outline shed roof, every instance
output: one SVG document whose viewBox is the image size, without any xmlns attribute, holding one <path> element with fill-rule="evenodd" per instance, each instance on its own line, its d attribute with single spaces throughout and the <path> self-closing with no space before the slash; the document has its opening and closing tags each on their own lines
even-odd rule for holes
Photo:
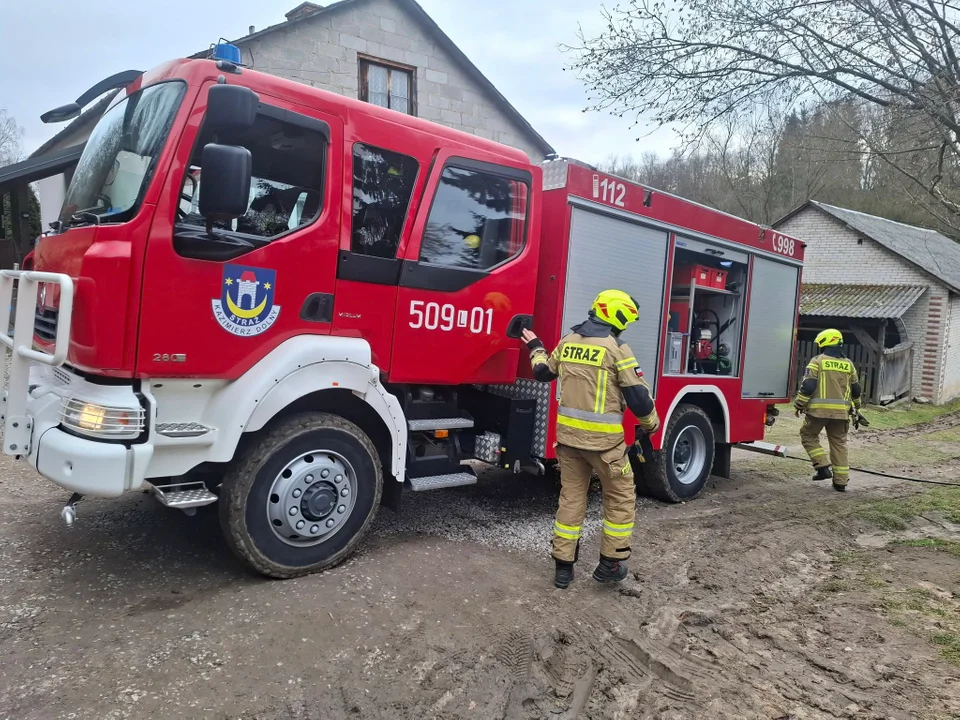
<svg viewBox="0 0 960 720">
<path fill-rule="evenodd" d="M 900 318 L 912 307 L 923 294 L 926 288 L 922 286 L 894 285 L 857 285 L 803 284 L 801 294 L 800 315 L 807 316 L 856 318 Z"/>
</svg>

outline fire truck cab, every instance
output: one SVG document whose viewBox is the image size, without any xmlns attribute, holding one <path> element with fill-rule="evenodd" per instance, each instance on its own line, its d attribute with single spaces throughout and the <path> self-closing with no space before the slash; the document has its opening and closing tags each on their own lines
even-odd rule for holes
<svg viewBox="0 0 960 720">
<path fill-rule="evenodd" d="M 650 379 L 666 430 L 642 440 L 643 479 L 652 494 L 673 501 L 698 495 L 712 470 L 726 474 L 731 443 L 762 439 L 774 403 L 789 398 L 802 246 L 758 226 L 565 160 L 534 166 L 523 152 L 415 118 L 240 67 L 224 45 L 209 59 L 177 60 L 145 73 L 119 73 L 85 95 L 121 88 L 88 140 L 53 232 L 40 238 L 28 270 L 0 272 L 0 316 L 17 300 L 13 328 L 0 338 L 10 350 L 10 371 L 4 394 L 4 452 L 29 462 L 40 474 L 73 493 L 62 514 L 71 523 L 81 496 L 111 497 L 146 488 L 164 505 L 190 512 L 218 501 L 222 528 L 230 546 L 251 568 L 278 579 L 329 568 L 350 555 L 383 503 L 398 510 L 403 487 L 418 491 L 477 483 L 471 459 L 519 471 L 543 472 L 553 457 L 554 392 L 533 380 L 519 333 L 532 326 L 550 346 L 588 309 L 593 294 L 607 286 L 628 290 L 641 302 L 641 320 L 625 334 Z M 66 120 L 80 112 L 79 102 L 47 113 L 46 120 Z"/>
</svg>

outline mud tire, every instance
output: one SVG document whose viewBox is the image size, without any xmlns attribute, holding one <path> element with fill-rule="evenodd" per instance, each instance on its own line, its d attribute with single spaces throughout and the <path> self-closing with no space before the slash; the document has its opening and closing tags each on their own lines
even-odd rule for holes
<svg viewBox="0 0 960 720">
<path fill-rule="evenodd" d="M 653 461 L 642 464 L 643 479 L 641 485 L 638 481 L 638 493 L 641 489 L 654 498 L 671 503 L 684 502 L 696 498 L 704 488 L 712 470 L 715 450 L 713 426 L 709 418 L 700 407 L 682 403 L 675 410 L 669 421 L 663 436 L 663 449 L 655 452 Z M 696 452 L 703 467 L 687 482 L 681 482 L 674 456 L 674 450 L 678 440 L 682 442 L 699 437 L 703 442 L 696 442 Z"/>
<path fill-rule="evenodd" d="M 282 419 L 255 441 L 227 469 L 220 492 L 219 513 L 222 531 L 231 550 L 249 567 L 270 578 L 285 579 L 328 570 L 342 562 L 354 551 L 368 530 L 379 508 L 383 487 L 382 466 L 374 444 L 358 426 L 335 415 L 314 412 L 295 415 Z M 337 453 L 350 463 L 355 472 L 357 489 L 353 509 L 341 528 L 327 540 L 311 546 L 292 546 L 280 540 L 270 525 L 266 510 L 271 486 L 277 476 L 290 461 L 302 454 L 324 450 Z"/>
</svg>

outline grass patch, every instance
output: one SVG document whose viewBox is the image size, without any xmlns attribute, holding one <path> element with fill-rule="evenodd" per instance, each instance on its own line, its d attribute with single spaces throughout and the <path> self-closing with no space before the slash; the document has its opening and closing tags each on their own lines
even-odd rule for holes
<svg viewBox="0 0 960 720">
<path fill-rule="evenodd" d="M 892 409 L 884 409 L 871 407 L 864 410 L 871 424 L 870 429 L 879 430 L 891 430 L 932 421 L 940 417 L 960 411 L 960 398 L 944 405 L 935 405 L 912 403 L 905 403 Z"/>
<path fill-rule="evenodd" d="M 835 577 L 820 585 L 821 598 L 828 600 L 832 594 L 850 591 L 874 598 L 889 625 L 901 628 L 934 646 L 942 657 L 950 663 L 960 666 L 960 606 L 955 599 L 945 593 L 939 594 L 922 587 L 895 588 L 896 576 L 886 579 L 877 564 L 876 553 L 864 550 L 844 549 L 831 552 L 838 571 L 844 577 Z M 917 541 L 904 541 L 898 545 L 916 547 L 928 547 L 938 550 L 947 549 L 952 541 L 921 540 Z M 951 543 L 957 546 L 956 551 L 960 553 L 960 543 Z"/>
<path fill-rule="evenodd" d="M 926 548 L 930 548 L 945 552 L 955 557 L 960 558 L 960 542 L 946 539 L 936 538 L 924 538 L 920 539 L 911 539 L 897 540 L 891 544 L 901 547 Z"/>
<path fill-rule="evenodd" d="M 933 442 L 928 442 L 928 437 L 923 438 L 912 438 L 908 441 L 892 442 L 884 446 L 882 454 L 877 455 L 876 451 L 867 452 L 859 449 L 850 453 L 850 461 L 852 466 L 868 467 L 873 470 L 896 465 L 914 467 L 938 465 L 957 458 L 957 453 L 945 450 Z"/>
<path fill-rule="evenodd" d="M 920 588 L 915 588 L 904 592 L 885 596 L 880 604 L 887 613 L 889 622 L 893 625 L 907 629 L 917 635 L 926 639 L 936 646 L 941 656 L 953 664 L 960 665 L 960 620 L 958 616 L 956 604 L 943 599 L 928 591 Z"/>
<path fill-rule="evenodd" d="M 869 406 L 862 410 L 871 423 L 870 430 L 889 430 L 898 429 L 932 421 L 943 416 L 960 412 L 960 398 L 944 405 L 919 404 L 911 402 L 901 404 L 892 408 Z M 768 437 L 778 431 L 778 426 L 782 424 L 787 425 L 791 422 L 795 423 L 798 429 L 800 421 L 794 417 L 794 409 L 791 403 L 778 406 L 780 413 L 774 428 L 768 430 Z M 774 443 L 778 440 L 769 440 Z"/>
<path fill-rule="evenodd" d="M 941 443 L 945 442 L 952 443 L 960 443 L 960 428 L 951 428 L 930 433 L 924 435 L 925 440 L 937 442 Z"/>
<path fill-rule="evenodd" d="M 866 553 L 860 551 L 842 550 L 832 552 L 833 559 L 840 565 L 845 566 L 864 566 L 869 563 L 869 559 Z"/>
<path fill-rule="evenodd" d="M 907 528 L 911 519 L 929 512 L 940 512 L 949 522 L 960 523 L 960 489 L 946 488 L 937 488 L 927 491 L 898 498 L 890 498 L 875 500 L 861 500 L 851 503 L 831 503 L 829 507 L 840 519 L 856 518 L 869 523 L 881 529 L 891 531 L 903 530 Z"/>
<path fill-rule="evenodd" d="M 939 647 L 941 655 L 954 664 L 960 665 L 960 635 L 951 633 L 939 633 L 932 636 L 933 642 Z"/>
<path fill-rule="evenodd" d="M 837 593 L 844 592 L 851 589 L 851 585 L 848 581 L 841 579 L 832 579 L 822 584 L 820 589 L 824 592 L 829 593 Z"/>
<path fill-rule="evenodd" d="M 960 442 L 960 428 L 950 428 L 927 435 L 903 440 L 882 443 L 882 449 L 871 443 L 870 448 L 850 448 L 850 465 L 858 467 L 867 467 L 880 470 L 893 466 L 914 467 L 943 463 L 957 458 L 958 454 L 949 444 Z M 960 412 L 960 401 L 947 406 L 925 406 L 913 404 L 905 409 L 878 410 L 869 416 L 872 424 L 870 430 L 862 429 L 860 433 L 876 429 L 889 430 L 907 426 L 953 412 Z M 794 417 L 792 406 L 780 406 L 781 414 L 772 428 L 766 428 L 764 442 L 788 446 L 791 456 L 805 458 L 806 454 L 801 445 L 799 435 L 802 419 Z M 857 437 L 858 432 L 851 427 L 849 436 L 852 441 Z M 825 433 L 821 435 L 821 444 L 826 449 L 828 445 Z M 792 461 L 785 461 L 790 465 L 799 465 Z"/>
</svg>

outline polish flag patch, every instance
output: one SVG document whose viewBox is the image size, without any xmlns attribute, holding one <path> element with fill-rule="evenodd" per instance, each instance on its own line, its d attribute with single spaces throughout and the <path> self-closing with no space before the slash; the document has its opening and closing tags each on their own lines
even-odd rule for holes
<svg viewBox="0 0 960 720">
<path fill-rule="evenodd" d="M 635 374 L 636 372 L 637 377 L 642 378 L 643 376 L 643 372 L 641 367 L 637 366 L 635 369 Z"/>
</svg>

